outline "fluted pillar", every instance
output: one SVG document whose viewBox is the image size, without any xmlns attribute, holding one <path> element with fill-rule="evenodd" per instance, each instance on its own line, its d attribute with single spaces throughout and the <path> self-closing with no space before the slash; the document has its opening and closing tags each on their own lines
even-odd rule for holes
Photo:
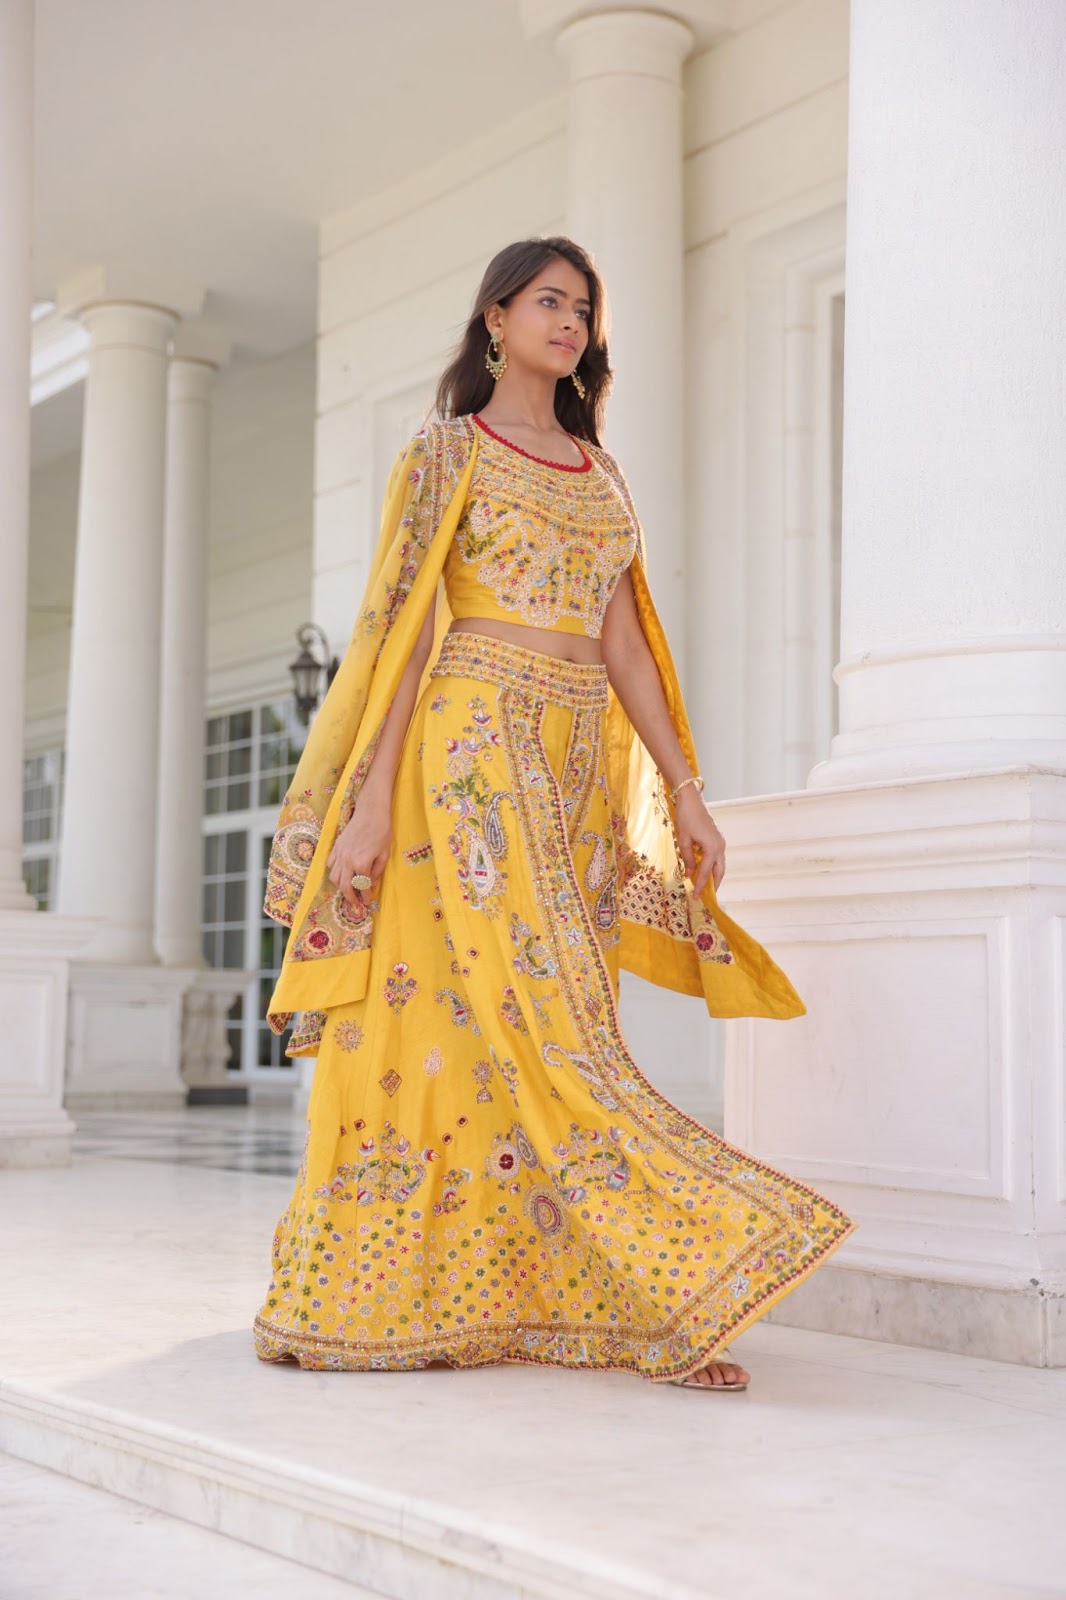
<svg viewBox="0 0 1066 1600">
<path fill-rule="evenodd" d="M 847 312 L 844 382 L 843 559 L 841 600 L 840 733 L 808 781 L 818 787 L 889 777 L 1031 765 L 1066 771 L 1066 421 L 1063 405 L 1066 333 L 1066 7 L 1058 0 L 974 7 L 963 0 L 860 0 L 852 7 L 848 145 Z"/>
<path fill-rule="evenodd" d="M 653 594 L 683 679 L 685 663 L 685 569 L 683 485 L 684 323 L 681 68 L 694 40 L 692 30 L 676 17 L 650 7 L 640 11 L 608 11 L 571 20 L 558 33 L 555 42 L 569 75 L 567 232 L 591 252 L 605 280 L 611 313 L 610 346 L 614 376 L 604 440 L 622 464 L 648 535 L 648 565 Z"/>
<path fill-rule="evenodd" d="M 175 312 L 157 305 L 114 302 L 90 304 L 79 311 L 90 338 L 83 430 L 67 728 L 67 760 L 58 903 L 60 911 L 101 916 L 104 920 L 89 952 L 94 960 L 123 963 L 154 963 L 153 918 L 155 863 L 167 344 L 177 321 Z"/>
</svg>

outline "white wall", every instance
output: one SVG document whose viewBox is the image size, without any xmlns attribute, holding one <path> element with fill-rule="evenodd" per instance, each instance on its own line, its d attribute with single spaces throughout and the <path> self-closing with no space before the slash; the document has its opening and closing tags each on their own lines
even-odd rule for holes
<svg viewBox="0 0 1066 1600">
<path fill-rule="evenodd" d="M 832 369 L 833 298 L 843 293 L 849 0 L 796 0 L 771 11 L 765 3 L 740 8 L 748 23 L 737 35 L 688 62 L 685 75 L 686 290 L 691 331 L 686 393 L 687 483 L 690 590 L 689 638 L 707 643 L 687 664 L 687 696 L 712 798 L 726 799 L 804 785 L 810 765 L 827 754 L 834 708 L 831 584 L 839 510 L 833 482 Z"/>
<path fill-rule="evenodd" d="M 561 231 L 565 172 L 565 97 L 561 96 L 489 132 L 364 205 L 325 220 L 320 231 L 319 378 L 316 441 L 314 615 L 333 640 L 347 640 L 364 590 L 367 563 L 376 539 L 385 477 L 396 451 L 429 414 L 435 382 L 463 328 L 483 269 L 495 251 L 516 237 Z"/>
<path fill-rule="evenodd" d="M 292 690 L 287 666 L 297 652 L 295 629 L 310 618 L 313 498 L 315 347 L 311 342 L 272 360 L 218 376 L 212 404 L 208 626 L 208 701 L 213 707 L 258 695 Z"/>
</svg>

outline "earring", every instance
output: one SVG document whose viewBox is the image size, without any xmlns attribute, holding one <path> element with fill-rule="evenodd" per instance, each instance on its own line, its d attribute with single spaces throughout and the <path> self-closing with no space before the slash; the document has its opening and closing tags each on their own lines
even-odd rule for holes
<svg viewBox="0 0 1066 1600">
<path fill-rule="evenodd" d="M 580 398 L 584 399 L 586 391 L 585 386 L 582 380 L 579 376 L 575 368 L 571 374 L 572 380 Z"/>
<path fill-rule="evenodd" d="M 490 333 L 490 348 L 486 352 L 485 365 L 497 382 L 506 368 L 508 359 L 506 351 L 498 341 L 496 333 Z M 501 358 L 500 350 L 504 351 Z"/>
</svg>

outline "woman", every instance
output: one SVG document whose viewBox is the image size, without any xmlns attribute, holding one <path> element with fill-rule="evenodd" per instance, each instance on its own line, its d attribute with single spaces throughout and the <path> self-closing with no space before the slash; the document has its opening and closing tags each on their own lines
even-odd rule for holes
<svg viewBox="0 0 1066 1600">
<path fill-rule="evenodd" d="M 313 1368 L 396 1369 L 518 1361 L 619 1369 L 721 1391 L 749 1382 L 724 1345 L 837 1249 L 854 1225 L 832 1202 L 729 1145 L 663 1099 L 631 1058 L 616 1016 L 619 967 L 705 999 L 713 1015 L 794 1017 L 806 1009 L 782 970 L 717 904 L 726 846 L 707 809 L 677 677 L 644 577 L 643 535 L 623 475 L 597 436 L 610 377 L 601 280 L 585 251 L 556 236 L 511 244 L 490 262 L 458 352 L 437 388 L 438 414 L 402 450 L 390 476 L 378 549 L 351 644 L 313 728 L 280 818 L 268 875 L 267 912 L 293 927 L 269 1015 L 279 1033 L 300 1013 L 289 1054 L 317 1054 L 303 1164 L 273 1242 L 274 1277 L 255 1326 L 257 1355 Z"/>
</svg>

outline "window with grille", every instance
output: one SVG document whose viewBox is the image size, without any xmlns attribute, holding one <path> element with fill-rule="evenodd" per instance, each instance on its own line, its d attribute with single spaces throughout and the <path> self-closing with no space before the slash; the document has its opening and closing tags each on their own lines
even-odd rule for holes
<svg viewBox="0 0 1066 1600">
<path fill-rule="evenodd" d="M 203 948 L 205 959 L 214 967 L 245 968 L 256 975 L 230 1012 L 230 1068 L 254 1075 L 292 1069 L 284 1051 L 289 1035 L 275 1036 L 264 1015 L 281 963 L 287 931 L 263 913 L 266 871 L 277 812 L 302 749 L 306 731 L 298 719 L 292 699 L 269 700 L 214 716 L 207 721 L 204 781 Z"/>
<path fill-rule="evenodd" d="M 54 902 L 62 794 L 63 752 L 60 748 L 28 756 L 23 763 L 23 872 L 28 891 L 35 898 L 40 909 L 51 909 Z"/>
</svg>

